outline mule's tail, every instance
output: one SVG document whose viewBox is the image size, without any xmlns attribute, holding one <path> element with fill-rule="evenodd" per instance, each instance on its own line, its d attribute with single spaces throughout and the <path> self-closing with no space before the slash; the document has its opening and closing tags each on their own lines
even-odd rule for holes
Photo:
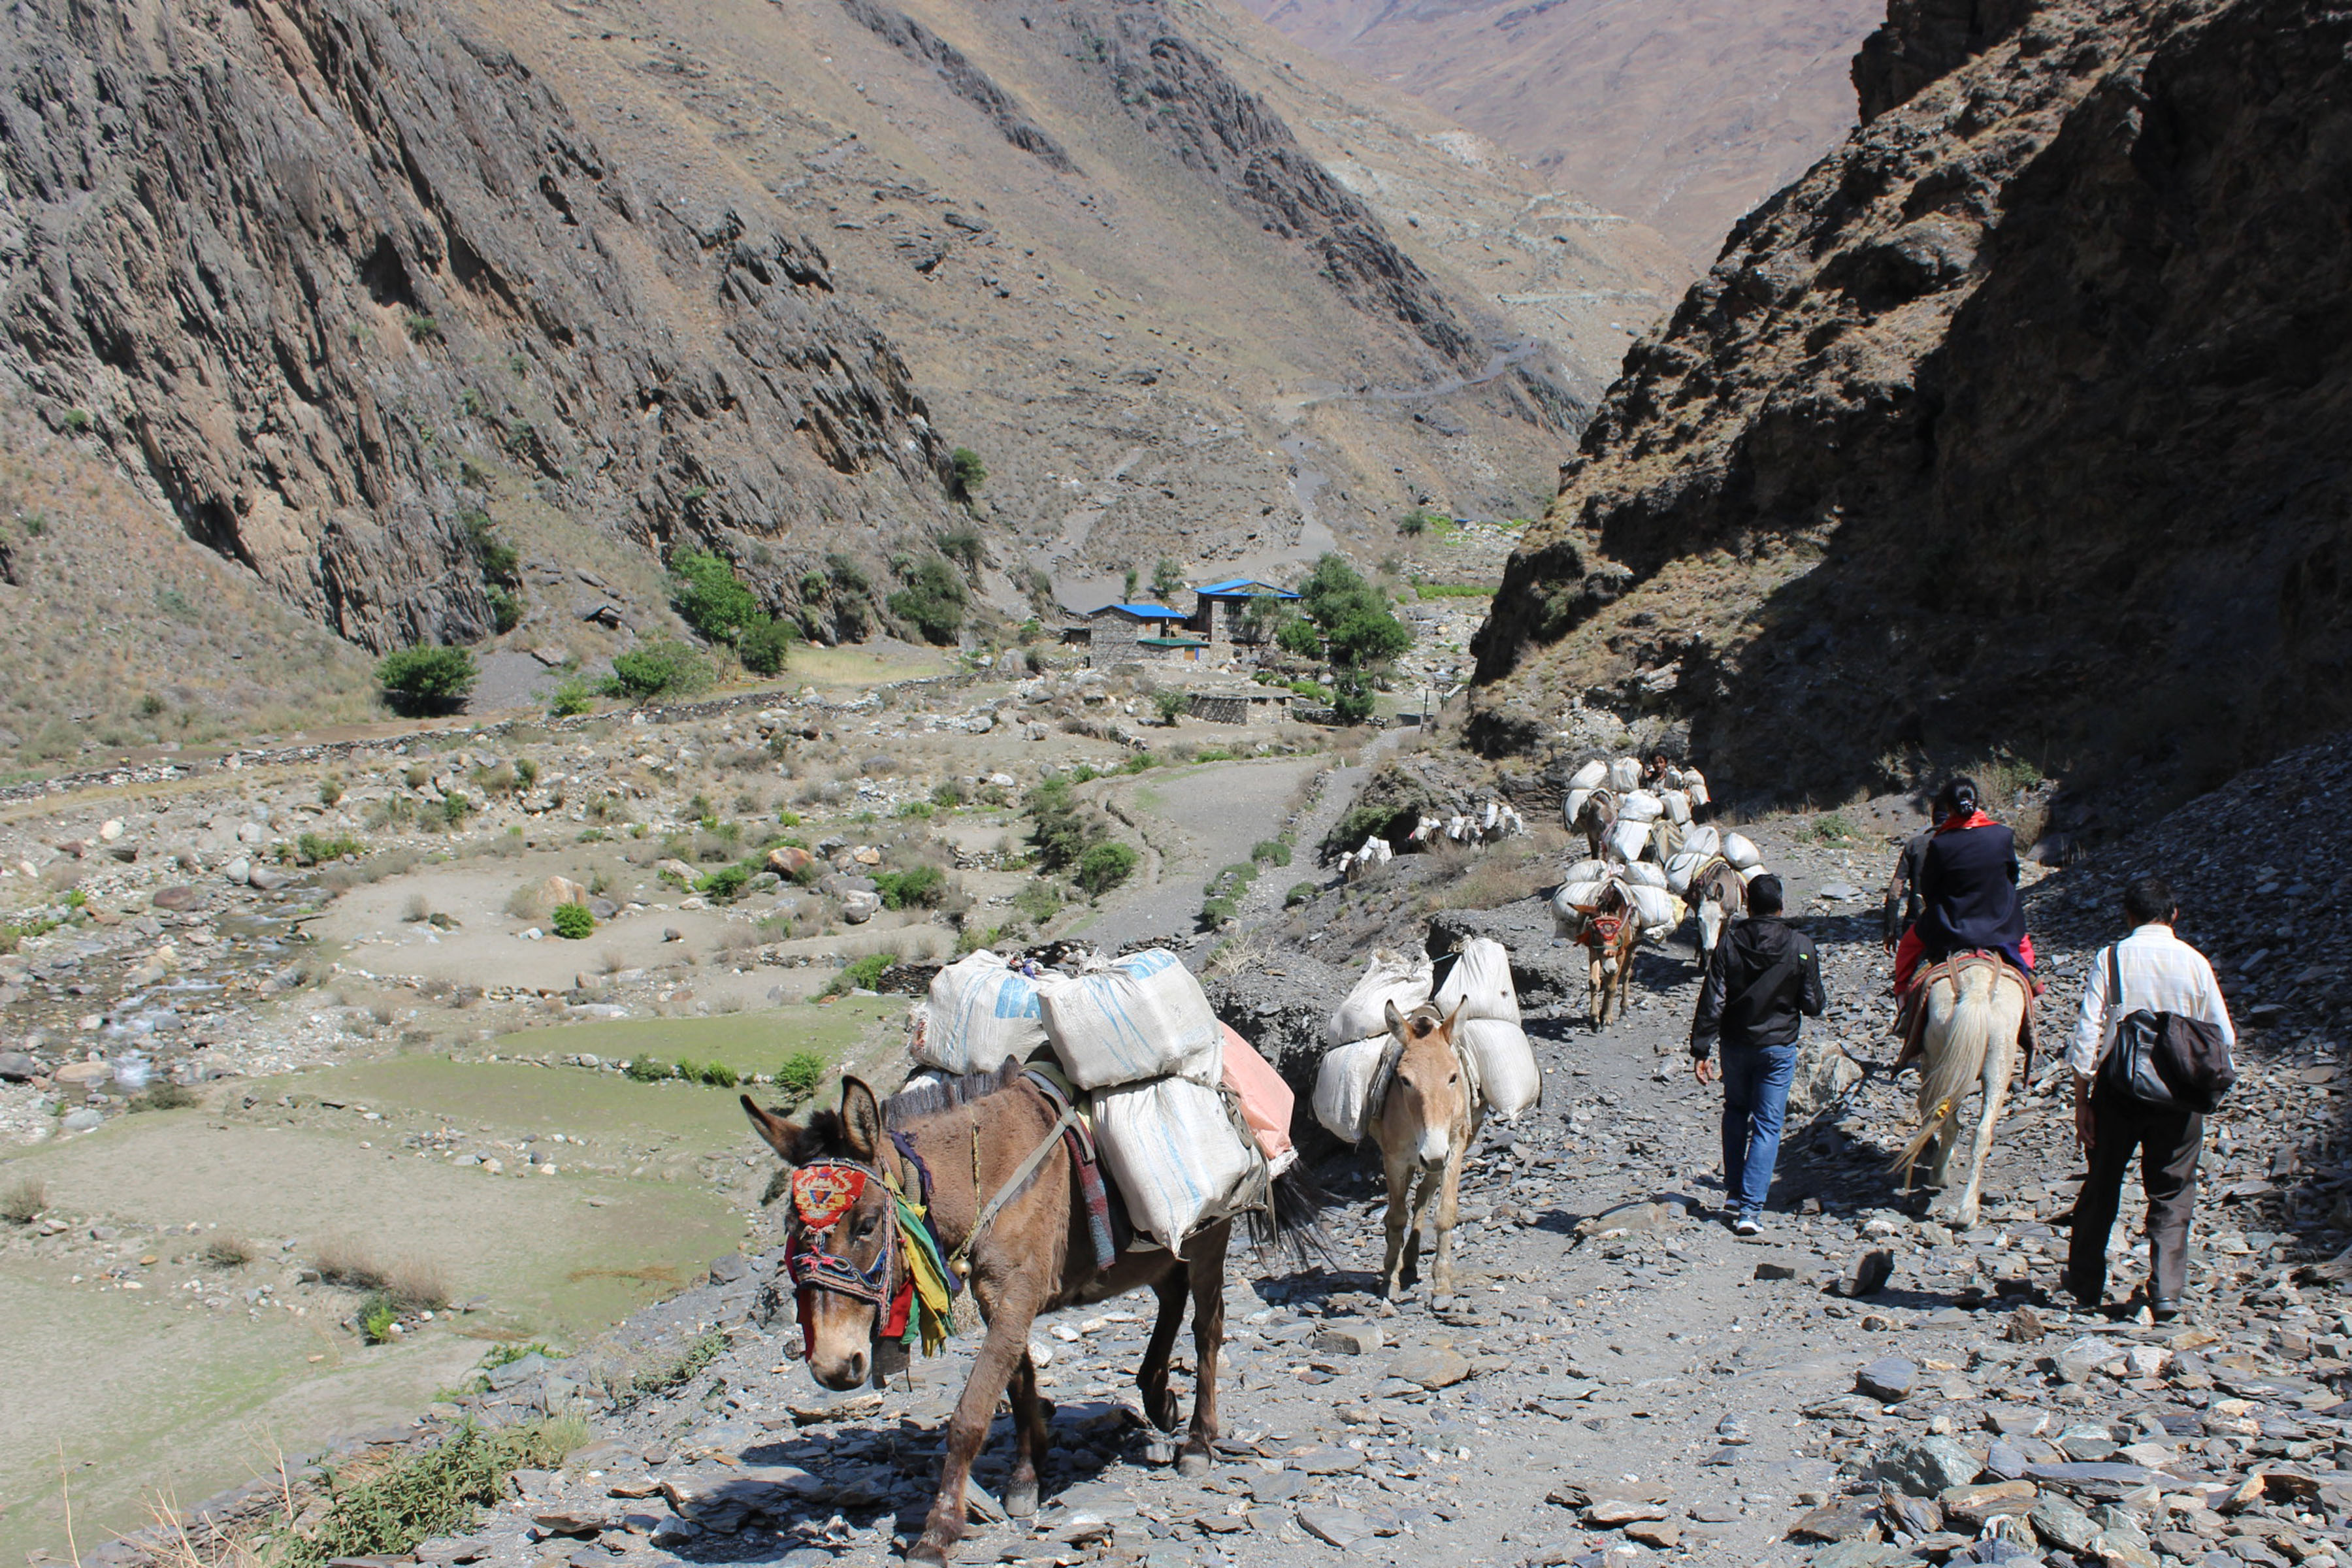
<svg viewBox="0 0 2352 1568">
<path fill-rule="evenodd" d="M 1998 978 L 1990 965 L 1968 965 L 1959 972 L 1959 990 L 1943 1029 L 1937 1032 L 1931 1016 L 1927 1036 L 1918 1106 L 1921 1126 L 1889 1168 L 1905 1173 L 1907 1189 L 1909 1174 L 1928 1148 L 1958 1121 L 1967 1096 L 1977 1088 L 2001 1024 L 1994 989 Z"/>
<path fill-rule="evenodd" d="M 1272 1179 L 1268 1206 L 1247 1211 L 1247 1238 L 1254 1251 L 1285 1255 L 1302 1269 L 1318 1261 L 1335 1268 L 1339 1266 L 1331 1254 L 1320 1215 L 1335 1199 L 1315 1179 L 1300 1161 Z"/>
</svg>

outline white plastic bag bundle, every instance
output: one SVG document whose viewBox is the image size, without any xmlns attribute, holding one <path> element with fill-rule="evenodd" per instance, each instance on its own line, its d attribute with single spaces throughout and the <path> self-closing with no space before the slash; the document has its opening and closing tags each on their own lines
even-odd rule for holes
<svg viewBox="0 0 2352 1568">
<path fill-rule="evenodd" d="M 1488 938 L 1473 938 L 1464 945 L 1433 999 L 1441 1014 L 1450 1016 L 1457 1005 L 1463 1006 L 1463 1017 L 1505 1021 L 1517 1026 L 1521 1016 L 1512 979 L 1508 951 L 1499 942 Z"/>
<path fill-rule="evenodd" d="M 1760 863 L 1746 868 L 1735 868 L 1741 878 L 1743 886 L 1753 881 L 1757 877 L 1767 874 L 1767 868 Z"/>
<path fill-rule="evenodd" d="M 981 950 L 937 972 L 929 989 L 926 1021 L 912 1050 L 917 1061 L 955 1074 L 992 1072 L 1006 1059 L 1022 1059 L 1047 1040 L 1039 986 L 992 951 Z"/>
<path fill-rule="evenodd" d="M 1574 909 L 1580 910 L 1590 910 L 1596 908 L 1603 890 L 1609 885 L 1605 877 L 1592 879 L 1564 884 L 1556 894 L 1553 902 L 1556 910 Z"/>
<path fill-rule="evenodd" d="M 1649 823 L 1620 821 L 1612 826 L 1603 837 L 1603 847 L 1618 860 L 1629 863 L 1641 858 L 1650 841 Z"/>
<path fill-rule="evenodd" d="M 1136 952 L 1087 973 L 1045 982 L 1039 987 L 1045 1029 L 1065 1069 L 1080 1088 L 1097 1089 L 1178 1074 L 1207 1085 L 1218 1082 L 1222 1043 L 1218 1022 L 1198 982 L 1175 955 L 1162 949 Z"/>
<path fill-rule="evenodd" d="M 1572 831 L 1577 827 L 1579 819 L 1592 794 L 1591 789 L 1578 788 L 1570 790 L 1563 805 L 1563 822 L 1565 826 Z"/>
<path fill-rule="evenodd" d="M 1476 1067 L 1481 1097 L 1490 1112 L 1506 1117 L 1516 1116 L 1539 1102 L 1543 1079 L 1528 1038 L 1518 1023 L 1494 1019 L 1464 1020 L 1458 1026 L 1462 1042 Z"/>
<path fill-rule="evenodd" d="M 1570 789 L 1587 791 L 1601 786 L 1609 775 L 1609 764 L 1602 759 L 1596 758 L 1584 763 L 1570 774 L 1567 784 Z"/>
<path fill-rule="evenodd" d="M 1682 847 L 1684 852 L 1710 857 L 1721 853 L 1721 835 L 1714 826 L 1700 826 L 1692 828 L 1685 836 Z"/>
<path fill-rule="evenodd" d="M 1392 1001 L 1400 1014 L 1408 1013 L 1430 997 L 1433 963 L 1424 956 L 1411 958 L 1386 949 L 1375 951 L 1363 976 L 1326 1022 L 1324 1036 L 1327 1045 L 1335 1046 L 1387 1033 L 1385 1005 Z"/>
<path fill-rule="evenodd" d="M 1642 767 L 1638 759 L 1630 756 L 1616 759 L 1611 763 L 1609 769 L 1609 781 L 1611 787 L 1620 792 L 1630 791 L 1639 787 L 1642 782 Z"/>
<path fill-rule="evenodd" d="M 1722 835 L 1720 853 L 1736 868 L 1743 871 L 1760 864 L 1760 855 L 1751 841 L 1737 831 Z"/>
<path fill-rule="evenodd" d="M 1612 868 L 1606 861 L 1586 858 L 1575 862 L 1564 875 L 1563 881 L 1569 883 L 1596 882 L 1605 878 Z"/>
<path fill-rule="evenodd" d="M 1160 1078 L 1097 1091 L 1093 1098 L 1094 1128 L 1103 1162 L 1118 1188 L 1136 1228 L 1179 1256 L 1184 1241 L 1202 1227 L 1235 1211 L 1265 1165 L 1255 1140 L 1235 1125 L 1221 1090 L 1177 1078 Z"/>
<path fill-rule="evenodd" d="M 1644 933 L 1669 932 L 1682 921 L 1684 904 L 1664 889 L 1620 881 L 1628 903 L 1635 912 Z"/>
<path fill-rule="evenodd" d="M 1365 1135 L 1369 1097 L 1381 1056 L 1391 1041 L 1387 1034 L 1338 1046 L 1327 1051 L 1321 1061 L 1312 1106 L 1318 1123 L 1341 1141 L 1355 1143 Z"/>
<path fill-rule="evenodd" d="M 1686 894 L 1692 880 L 1706 858 L 1686 848 L 1669 858 L 1664 867 L 1665 887 L 1679 897 Z"/>
<path fill-rule="evenodd" d="M 1662 862 L 1672 855 L 1681 852 L 1684 846 L 1684 830 L 1669 818 L 1663 816 L 1649 825 L 1653 858 Z"/>
<path fill-rule="evenodd" d="M 1687 825 L 1691 819 L 1691 804 L 1687 793 L 1678 789 L 1670 789 L 1663 792 L 1660 796 L 1666 817 L 1678 825 Z"/>
<path fill-rule="evenodd" d="M 1621 874 L 1624 879 L 1636 885 L 1665 889 L 1671 889 L 1669 874 L 1664 868 L 1654 862 L 1643 861 L 1633 863 L 1622 868 Z"/>
<path fill-rule="evenodd" d="M 1693 806 L 1704 806 L 1709 804 L 1710 797 L 1706 782 L 1696 769 L 1685 769 L 1684 774 L 1682 788 L 1687 793 Z"/>
<path fill-rule="evenodd" d="M 1664 808 L 1660 796 L 1647 790 L 1636 789 L 1628 792 L 1620 802 L 1618 813 L 1620 820 L 1644 822 L 1655 821 L 1664 814 Z"/>
</svg>

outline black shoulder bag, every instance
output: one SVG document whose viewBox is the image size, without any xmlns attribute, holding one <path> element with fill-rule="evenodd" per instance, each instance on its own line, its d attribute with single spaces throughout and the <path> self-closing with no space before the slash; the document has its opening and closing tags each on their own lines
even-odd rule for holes
<svg viewBox="0 0 2352 1568">
<path fill-rule="evenodd" d="M 2202 1114 L 2214 1110 L 2236 1077 L 2231 1053 L 2216 1026 L 2171 1013 L 2139 1009 L 2124 1013 L 2118 945 L 2106 950 L 2111 1012 L 2119 1013 L 2114 1043 L 2097 1066 L 2100 1089 L 2147 1105 Z"/>
</svg>

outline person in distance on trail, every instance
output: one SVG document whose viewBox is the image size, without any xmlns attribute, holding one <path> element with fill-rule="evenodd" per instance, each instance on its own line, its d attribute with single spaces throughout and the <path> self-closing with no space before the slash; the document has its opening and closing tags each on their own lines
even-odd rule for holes
<svg viewBox="0 0 2352 1568">
<path fill-rule="evenodd" d="M 2147 1307 L 2157 1320 L 2177 1318 L 2185 1285 L 2187 1252 L 2202 1141 L 2202 1116 L 2185 1108 L 2150 1105 L 2097 1084 L 2097 1069 L 2127 1011 L 2166 1013 L 2213 1026 L 2226 1048 L 2235 1046 L 2233 1026 L 2209 960 L 2174 933 L 2178 901 L 2165 880 L 2151 875 L 2130 883 L 2122 900 L 2130 932 L 2108 952 L 2091 963 L 2067 1058 L 2074 1076 L 2075 1125 L 2089 1170 L 2074 1207 L 2066 1287 L 2086 1310 L 2098 1310 L 2105 1294 L 2107 1243 L 2119 1208 L 2121 1183 L 2137 1149 L 2147 1198 L 2150 1273 L 2146 1288 Z M 2112 994 L 2119 975 L 2122 995 Z"/>
<path fill-rule="evenodd" d="M 1937 964 L 1953 954 L 1979 951 L 1997 952 L 2021 973 L 2038 995 L 2039 986 L 2033 980 L 2034 954 L 2018 890 L 2020 869 L 2013 833 L 1979 809 L 1978 785 L 1967 777 L 1956 777 L 1946 784 L 1935 802 L 1939 819 L 1922 858 L 1916 885 L 1920 915 L 1896 945 L 1895 989 L 1898 995 L 1908 992 L 1920 966 Z"/>
<path fill-rule="evenodd" d="M 1695 1016 L 1689 1047 L 1697 1082 L 1708 1083 L 1711 1048 L 1721 1040 L 1724 1100 L 1722 1118 L 1723 1180 L 1736 1235 L 1759 1235 L 1760 1215 L 1774 1172 L 1803 1016 L 1822 1016 L 1826 998 L 1813 941 L 1782 921 L 1784 891 L 1777 876 L 1758 876 L 1747 888 L 1748 916 L 1725 932 L 1710 956 Z"/>
<path fill-rule="evenodd" d="M 1918 886 L 1926 855 L 1944 817 L 1939 806 L 1930 805 L 1931 825 L 1906 841 L 1899 856 L 1896 868 L 1885 892 L 1882 910 L 1884 950 L 1891 955 L 1896 952 L 1901 940 L 1919 918 L 1923 907 Z"/>
</svg>

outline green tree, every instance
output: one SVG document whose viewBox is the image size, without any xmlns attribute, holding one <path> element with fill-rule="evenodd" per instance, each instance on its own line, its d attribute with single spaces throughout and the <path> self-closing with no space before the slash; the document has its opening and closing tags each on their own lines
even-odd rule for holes
<svg viewBox="0 0 2352 1568">
<path fill-rule="evenodd" d="M 1162 557 L 1155 567 L 1151 586 L 1155 601 L 1163 604 L 1169 604 L 1175 595 L 1182 592 L 1186 586 L 1183 574 L 1178 564 L 1172 559 Z"/>
<path fill-rule="evenodd" d="M 1189 706 L 1190 699 L 1186 691 L 1171 689 L 1163 689 L 1153 693 L 1152 701 L 1162 722 L 1172 727 Z"/>
<path fill-rule="evenodd" d="M 1067 779 L 1046 779 L 1029 792 L 1024 805 L 1032 826 L 1028 840 L 1036 850 L 1039 865 L 1048 871 L 1060 871 L 1076 864 L 1087 850 L 1105 837 L 1103 830 L 1084 816 Z"/>
<path fill-rule="evenodd" d="M 914 565 L 907 588 L 890 595 L 887 603 L 892 614 L 914 626 L 927 640 L 939 645 L 953 644 L 962 626 L 968 597 L 964 584 L 946 560 L 933 555 Z"/>
<path fill-rule="evenodd" d="M 1122 598 L 1124 602 L 1134 603 L 1139 578 L 1139 570 L 1131 566 L 1125 571 Z"/>
<path fill-rule="evenodd" d="M 595 928 L 593 913 L 586 904 L 575 902 L 568 902 L 555 907 L 551 913 L 551 922 L 556 936 L 568 940 L 582 940 L 591 935 Z"/>
<path fill-rule="evenodd" d="M 708 551 L 680 551 L 671 563 L 672 604 L 688 625 L 705 640 L 733 644 L 761 615 L 756 596 L 736 575 L 730 563 Z"/>
<path fill-rule="evenodd" d="M 376 679 L 396 709 L 424 712 L 446 710 L 462 703 L 478 678 L 478 669 L 469 650 L 457 647 L 418 646 L 387 654 L 377 665 Z"/>
<path fill-rule="evenodd" d="M 1312 658 L 1319 656 L 1322 650 L 1321 640 L 1314 624 L 1304 617 L 1293 616 L 1281 623 L 1276 637 L 1276 644 L 1282 650 L 1301 658 Z"/>
<path fill-rule="evenodd" d="M 1134 848 L 1122 843 L 1104 842 L 1093 845 L 1080 857 L 1075 879 L 1077 885 L 1091 896 L 1098 897 L 1123 883 L 1132 873 L 1139 860 L 1139 854 Z"/>
<path fill-rule="evenodd" d="M 971 448 L 959 447 L 950 455 L 951 483 L 953 491 L 960 499 L 969 500 L 985 483 L 987 473 L 981 457 Z"/>
<path fill-rule="evenodd" d="M 604 695 L 635 700 L 689 693 L 709 684 L 710 668 L 692 647 L 675 639 L 663 637 L 615 657 L 612 677 L 605 682 Z"/>
<path fill-rule="evenodd" d="M 755 674 L 769 678 L 780 674 L 786 667 L 791 645 L 799 636 L 799 627 L 791 620 L 762 618 L 751 626 L 742 636 L 738 645 L 738 655 L 746 668 Z"/>
</svg>

